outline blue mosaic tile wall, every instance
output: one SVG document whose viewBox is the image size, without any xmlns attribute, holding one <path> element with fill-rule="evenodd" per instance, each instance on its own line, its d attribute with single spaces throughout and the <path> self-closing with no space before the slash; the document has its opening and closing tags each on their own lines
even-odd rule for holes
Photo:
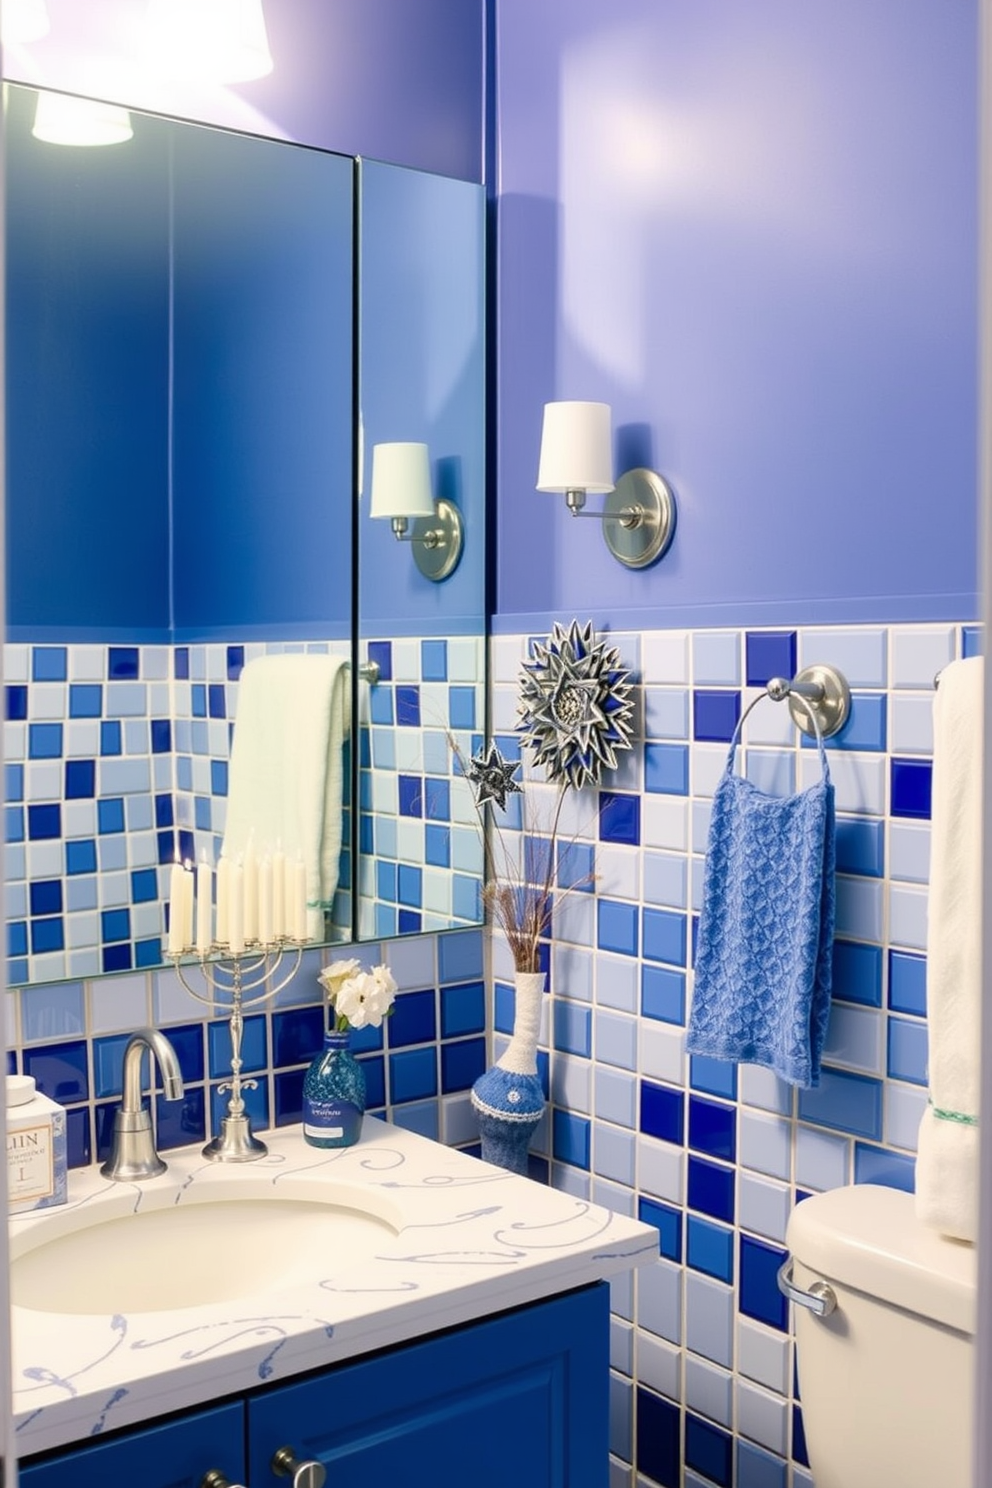
<svg viewBox="0 0 992 1488">
<path fill-rule="evenodd" d="M 533 1148 L 534 1175 L 658 1226 L 662 1258 L 614 1286 L 611 1375 L 611 1487 L 810 1488 L 787 1307 L 775 1284 L 789 1212 L 807 1194 L 854 1181 L 913 1187 L 917 1127 L 927 1099 L 926 918 L 934 676 L 949 660 L 980 648 L 977 627 L 942 624 L 762 630 L 649 631 L 611 636 L 638 684 L 639 740 L 601 790 L 569 798 L 556 867 L 561 896 L 549 947 L 542 1065 L 551 1101 Z M 684 1038 L 711 799 L 738 719 L 766 681 L 818 661 L 844 672 L 854 693 L 850 719 L 827 745 L 838 810 L 837 924 L 832 1012 L 821 1085 L 798 1093 L 767 1070 L 685 1055 Z M 793 725 L 786 706 L 766 700 L 749 716 L 740 758 L 749 778 L 773 794 L 810 784 L 819 770 L 815 750 Z M 500 635 L 492 641 L 494 731 L 505 755 L 515 752 L 516 682 L 529 637 Z M 503 833 L 508 851 L 539 863 L 553 788 L 530 780 L 526 822 L 514 796 Z M 513 1026 L 512 964 L 499 940 L 493 948 L 496 1052 Z"/>
</svg>

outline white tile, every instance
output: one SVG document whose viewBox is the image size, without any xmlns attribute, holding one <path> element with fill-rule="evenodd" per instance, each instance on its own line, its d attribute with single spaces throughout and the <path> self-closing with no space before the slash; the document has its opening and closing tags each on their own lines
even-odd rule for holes
<svg viewBox="0 0 992 1488">
<path fill-rule="evenodd" d="M 680 1350 L 648 1332 L 638 1328 L 636 1350 L 637 1372 L 638 1383 L 677 1403 L 681 1397 L 681 1374 L 682 1354 Z"/>
<path fill-rule="evenodd" d="M 645 847 L 663 848 L 673 851 L 684 851 L 688 843 L 689 802 L 686 798 L 648 795 L 642 799 L 641 843 Z"/>
<path fill-rule="evenodd" d="M 917 1151 L 919 1126 L 927 1106 L 927 1092 L 920 1088 L 893 1081 L 887 1081 L 884 1088 L 884 1133 L 886 1143 L 902 1150 L 913 1152 Z"/>
<path fill-rule="evenodd" d="M 685 1403 L 687 1408 L 725 1427 L 731 1427 L 732 1407 L 732 1376 L 730 1372 L 707 1363 L 689 1354 L 685 1362 Z"/>
<path fill-rule="evenodd" d="M 892 945 L 925 951 L 927 942 L 927 890 L 894 883 L 889 886 L 889 939 Z"/>
<path fill-rule="evenodd" d="M 892 684 L 893 688 L 933 687 L 935 677 L 943 667 L 955 657 L 956 635 L 954 626 L 938 625 L 921 627 L 905 626 L 893 627 L 891 634 L 891 660 Z"/>
<path fill-rule="evenodd" d="M 691 790 L 694 797 L 712 797 L 726 769 L 729 746 L 722 744 L 704 744 L 693 744 L 690 753 Z"/>
<path fill-rule="evenodd" d="M 596 856 L 596 892 L 603 897 L 636 900 L 640 899 L 640 882 L 641 854 L 640 849 L 632 847 L 610 847 L 601 845 Z"/>
<path fill-rule="evenodd" d="M 738 1321 L 738 1373 L 783 1396 L 788 1396 L 790 1377 L 790 1343 L 787 1337 L 750 1320 L 742 1319 Z"/>
<path fill-rule="evenodd" d="M 677 1205 L 683 1203 L 685 1156 L 684 1150 L 673 1145 L 645 1137 L 640 1137 L 637 1144 L 638 1166 L 638 1187 L 647 1193 Z"/>
<path fill-rule="evenodd" d="M 67 715 L 67 685 L 63 683 L 37 683 L 30 686 L 28 697 L 28 716 L 31 721 L 48 721 L 65 719 Z"/>
<path fill-rule="evenodd" d="M 592 1062 L 581 1058 L 564 1055 L 556 1051 L 552 1056 L 551 1067 L 551 1091 L 554 1104 L 581 1114 L 592 1114 Z"/>
<path fill-rule="evenodd" d="M 649 632 L 643 636 L 641 649 L 642 661 L 642 673 L 645 684 L 669 684 L 686 683 L 690 680 L 689 671 L 689 637 L 687 632 Z"/>
<path fill-rule="evenodd" d="M 829 756 L 830 773 L 835 789 L 835 803 L 837 811 L 878 816 L 885 815 L 887 758 L 880 756 L 832 750 Z M 821 772 L 816 752 L 803 750 L 800 769 L 800 788 L 804 789 L 820 778 Z"/>
<path fill-rule="evenodd" d="M 889 825 L 889 842 L 888 869 L 890 878 L 924 884 L 929 882 L 931 832 L 929 823 L 911 823 L 892 820 Z"/>
<path fill-rule="evenodd" d="M 926 694 L 908 693 L 904 695 L 895 694 L 890 698 L 889 713 L 890 734 L 889 741 L 890 752 L 898 755 L 931 754 L 933 749 L 933 696 Z"/>
<path fill-rule="evenodd" d="M 884 1074 L 884 1020 L 881 1010 L 854 1006 L 837 1002 L 831 1006 L 830 1019 L 823 1053 L 825 1059 L 849 1069 L 870 1074 Z"/>
<path fill-rule="evenodd" d="M 4 680 L 6 684 L 23 683 L 29 681 L 30 671 L 29 646 L 21 644 L 9 643 L 4 646 L 3 653 L 3 666 Z M 74 648 L 70 648 L 70 654 Z"/>
<path fill-rule="evenodd" d="M 518 683 L 520 669 L 524 659 L 525 638 L 520 635 L 492 636 L 490 643 L 490 653 L 492 676 L 494 682 L 499 684 L 503 683 L 512 685 L 515 689 Z"/>
<path fill-rule="evenodd" d="M 641 1019 L 639 1025 L 639 1041 L 640 1073 L 645 1077 L 662 1080 L 677 1085 L 683 1084 L 685 1075 L 684 1032 L 680 1029 L 648 1019 Z"/>
<path fill-rule="evenodd" d="M 787 1456 L 788 1438 L 788 1401 L 745 1380 L 739 1380 L 736 1387 L 737 1405 L 737 1428 L 739 1433 L 782 1457 Z"/>
</svg>

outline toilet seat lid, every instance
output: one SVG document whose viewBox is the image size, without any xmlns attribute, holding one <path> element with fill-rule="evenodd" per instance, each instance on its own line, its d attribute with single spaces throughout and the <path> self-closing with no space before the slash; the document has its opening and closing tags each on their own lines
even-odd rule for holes
<svg viewBox="0 0 992 1488">
<path fill-rule="evenodd" d="M 785 1240 L 795 1258 L 822 1277 L 966 1333 L 974 1333 L 976 1297 L 976 1250 L 971 1244 L 946 1238 L 924 1227 L 916 1217 L 914 1195 L 893 1188 L 864 1184 L 845 1187 L 814 1195 L 798 1204 L 790 1216 Z"/>
</svg>

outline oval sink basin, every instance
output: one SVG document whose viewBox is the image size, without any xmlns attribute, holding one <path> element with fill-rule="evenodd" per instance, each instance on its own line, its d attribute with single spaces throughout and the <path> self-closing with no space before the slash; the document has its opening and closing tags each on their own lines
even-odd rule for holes
<svg viewBox="0 0 992 1488">
<path fill-rule="evenodd" d="M 378 1215 L 343 1206 L 292 1198 L 231 1198 L 154 1208 L 91 1222 L 92 1214 L 79 1214 L 74 1228 L 58 1225 L 59 1234 L 26 1237 L 31 1247 L 12 1257 L 10 1272 L 11 1299 L 16 1306 L 37 1311 L 76 1314 L 107 1314 L 174 1310 L 254 1298 L 332 1277 L 396 1237 L 397 1227 Z"/>
</svg>

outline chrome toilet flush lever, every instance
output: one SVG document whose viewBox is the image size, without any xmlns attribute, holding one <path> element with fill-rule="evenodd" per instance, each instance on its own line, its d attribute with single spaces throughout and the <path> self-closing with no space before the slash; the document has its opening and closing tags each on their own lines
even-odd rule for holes
<svg viewBox="0 0 992 1488">
<path fill-rule="evenodd" d="M 101 1175 L 113 1181 L 142 1181 L 164 1173 L 167 1166 L 155 1149 L 150 1111 L 142 1102 L 141 1077 L 142 1054 L 146 1048 L 157 1059 L 162 1074 L 164 1099 L 172 1101 L 184 1096 L 183 1079 L 175 1050 L 165 1035 L 154 1029 L 146 1028 L 134 1033 L 128 1040 L 123 1057 L 123 1093 L 121 1106 L 115 1117 L 111 1154 L 100 1168 Z"/>
</svg>

